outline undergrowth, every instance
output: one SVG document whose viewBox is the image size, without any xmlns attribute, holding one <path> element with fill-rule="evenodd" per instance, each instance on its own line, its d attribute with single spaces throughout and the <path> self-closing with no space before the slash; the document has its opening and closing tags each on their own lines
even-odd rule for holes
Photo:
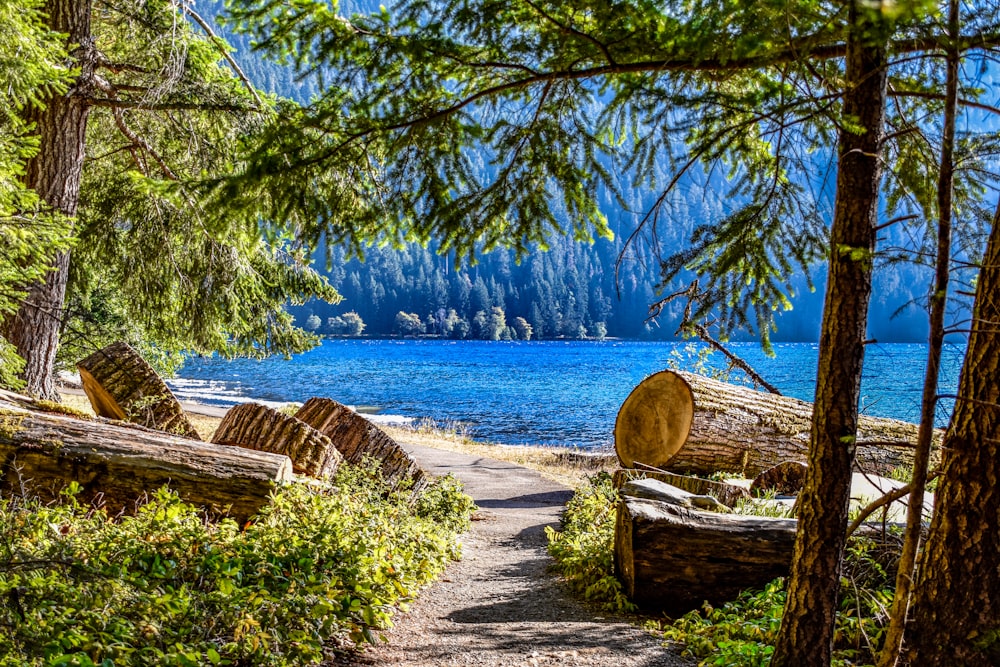
<svg viewBox="0 0 1000 667">
<path fill-rule="evenodd" d="M 708 604 L 677 619 L 660 623 L 665 640 L 678 645 L 684 655 L 698 659 L 699 665 L 725 667 L 765 667 L 769 664 L 785 601 L 784 579 L 775 579 L 761 590 L 744 592 L 738 599 L 716 607 Z M 567 506 L 560 531 L 548 529 L 549 550 L 555 561 L 555 569 L 566 578 L 574 590 L 608 610 L 635 611 L 613 574 L 613 540 L 617 497 L 609 475 L 603 473 L 593 477 L 577 490 Z M 899 546 L 890 534 L 885 541 L 853 536 L 848 542 L 841 585 L 841 601 L 836 624 L 834 666 L 873 665 L 876 653 L 881 646 L 891 604 Z M 746 504 L 740 511 L 747 513 L 756 505 Z M 774 512 L 763 505 L 765 514 Z"/>
<path fill-rule="evenodd" d="M 613 573 L 613 547 L 616 493 L 609 474 L 602 472 L 588 478 L 587 482 L 576 490 L 563 513 L 560 532 L 546 526 L 549 543 L 548 549 L 554 560 L 553 569 L 563 576 L 573 590 L 587 599 L 593 601 L 607 611 L 632 612 L 637 609 L 625 594 L 620 583 Z"/>
<path fill-rule="evenodd" d="M 407 494 L 390 494 L 374 466 L 343 466 L 328 489 L 296 484 L 277 488 L 271 504 L 243 528 L 230 519 L 212 523 L 166 488 L 161 490 L 133 516 L 113 518 L 76 502 L 79 486 L 66 489 L 62 502 L 48 507 L 29 501 L 0 500 L 0 665 L 107 667 L 220 665 L 281 667 L 318 663 L 332 650 L 377 640 L 378 631 L 392 626 L 392 615 L 458 555 L 457 533 L 466 529 L 473 504 L 454 479 L 446 478 L 429 486 L 414 500 Z"/>
</svg>

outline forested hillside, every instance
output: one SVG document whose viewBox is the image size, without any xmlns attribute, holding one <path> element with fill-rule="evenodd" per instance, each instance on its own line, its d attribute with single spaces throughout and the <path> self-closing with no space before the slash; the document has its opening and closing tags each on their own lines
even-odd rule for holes
<svg viewBox="0 0 1000 667">
<path fill-rule="evenodd" d="M 675 338 L 685 304 L 673 301 L 655 320 L 648 320 L 650 304 L 686 286 L 687 276 L 662 284 L 660 260 L 685 247 L 696 227 L 731 213 L 736 207 L 728 181 L 717 174 L 696 173 L 686 176 L 672 194 L 657 225 L 654 243 L 644 235 L 621 251 L 646 212 L 654 205 L 656 194 L 645 188 L 626 188 L 627 202 L 618 202 L 607 190 L 601 191 L 601 209 L 616 237 L 583 242 L 568 235 L 551 235 L 548 251 L 535 250 L 518 262 L 512 250 L 499 249 L 480 255 L 475 265 L 463 261 L 457 268 L 455 255 L 438 255 L 437 246 L 369 247 L 363 260 L 347 259 L 345 249 L 335 247 L 316 253 L 317 266 L 345 298 L 339 305 L 316 302 L 290 309 L 299 324 L 320 334 L 381 336 L 422 334 L 481 339 L 530 338 Z M 869 322 L 870 336 L 884 342 L 926 341 L 926 315 L 924 309 L 931 273 L 910 263 L 882 262 L 875 273 L 875 289 Z M 229 32 L 221 28 L 235 48 L 234 56 L 253 82 L 278 95 L 306 102 L 320 90 L 320 76 L 296 76 L 292 69 L 258 57 L 246 36 Z M 822 263 L 813 276 L 814 290 L 810 290 L 805 276 L 799 277 L 792 310 L 779 314 L 774 340 L 817 341 L 825 281 Z M 908 235 L 903 228 L 885 229 L 881 247 L 906 247 Z M 814 187 L 828 192 L 831 166 L 818 159 Z M 675 165 L 655 165 L 657 183 L 667 182 Z M 201 6 L 207 14 L 220 15 L 223 2 L 216 0 Z M 363 2 L 341 2 L 342 12 L 363 11 Z M 492 168 L 484 154 L 477 166 L 484 174 Z M 736 331 L 733 338 L 754 338 L 755 332 Z"/>
</svg>

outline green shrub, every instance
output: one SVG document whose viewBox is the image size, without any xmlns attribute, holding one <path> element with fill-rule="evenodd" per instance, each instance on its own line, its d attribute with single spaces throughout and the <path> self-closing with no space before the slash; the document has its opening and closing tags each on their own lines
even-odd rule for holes
<svg viewBox="0 0 1000 667">
<path fill-rule="evenodd" d="M 577 489 L 564 511 L 560 531 L 545 527 L 549 542 L 548 549 L 555 561 L 554 570 L 564 577 L 572 589 L 587 599 L 599 603 L 602 608 L 612 611 L 633 612 L 636 608 L 628 599 L 613 572 L 613 547 L 617 494 L 607 473 L 600 473 L 589 478 L 587 484 Z"/>
<path fill-rule="evenodd" d="M 276 489 L 272 503 L 243 529 L 230 519 L 212 524 L 164 488 L 134 515 L 116 520 L 78 504 L 70 487 L 63 503 L 46 507 L 32 502 L 0 501 L 0 635 L 0 665 L 5 666 L 262 665 L 278 667 L 319 662 L 330 649 L 375 640 L 374 632 L 391 626 L 391 616 L 458 555 L 457 531 L 467 524 L 471 501 L 448 479 L 430 485 L 413 503 L 407 495 L 388 493 L 374 466 L 344 466 L 328 489 L 296 484 Z"/>
</svg>

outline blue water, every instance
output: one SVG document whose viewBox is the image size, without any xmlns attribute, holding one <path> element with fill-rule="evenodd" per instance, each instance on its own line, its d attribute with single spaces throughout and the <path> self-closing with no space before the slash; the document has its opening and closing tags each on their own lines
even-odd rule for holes
<svg viewBox="0 0 1000 667">
<path fill-rule="evenodd" d="M 664 342 L 588 341 L 496 342 L 419 340 L 327 340 L 318 348 L 288 360 L 276 358 L 263 361 L 192 358 L 171 385 L 180 397 L 224 404 L 252 398 L 278 402 L 303 401 L 312 396 L 327 396 L 349 405 L 375 406 L 382 413 L 415 419 L 428 418 L 440 424 L 461 422 L 476 439 L 507 444 L 538 444 L 590 448 L 610 447 L 616 413 L 629 392 L 647 375 L 671 367 L 691 369 L 699 363 L 692 344 Z M 926 354 L 925 345 L 887 344 L 867 348 L 861 408 L 865 414 L 917 421 Z M 733 349 L 786 395 L 812 401 L 818 345 L 807 343 L 775 344 L 776 357 L 768 358 L 755 343 L 733 344 Z M 943 360 L 940 393 L 954 395 L 964 347 L 947 346 Z M 936 415 L 939 425 L 946 424 L 952 405 L 943 400 Z M 710 366 L 725 366 L 717 352 L 707 359 Z"/>
</svg>

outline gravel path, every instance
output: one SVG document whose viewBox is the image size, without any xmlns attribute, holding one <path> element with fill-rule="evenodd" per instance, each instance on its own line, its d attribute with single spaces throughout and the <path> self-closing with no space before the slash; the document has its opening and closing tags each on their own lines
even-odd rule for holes
<svg viewBox="0 0 1000 667">
<path fill-rule="evenodd" d="M 557 523 L 560 510 L 571 495 L 570 490 L 520 466 L 489 459 L 402 443 L 428 471 L 438 474 L 452 473 L 461 480 L 480 508 L 471 530 L 464 538 L 463 560 L 450 566 L 439 581 L 422 593 L 408 614 L 398 615 L 396 627 L 387 633 L 390 642 L 337 662 L 341 665 L 404 665 L 410 667 L 557 665 L 610 665 L 626 667 L 680 667 L 694 664 L 661 645 L 657 639 L 619 619 L 594 611 L 573 599 L 556 578 L 545 571 L 549 562 L 543 526 Z"/>
</svg>

